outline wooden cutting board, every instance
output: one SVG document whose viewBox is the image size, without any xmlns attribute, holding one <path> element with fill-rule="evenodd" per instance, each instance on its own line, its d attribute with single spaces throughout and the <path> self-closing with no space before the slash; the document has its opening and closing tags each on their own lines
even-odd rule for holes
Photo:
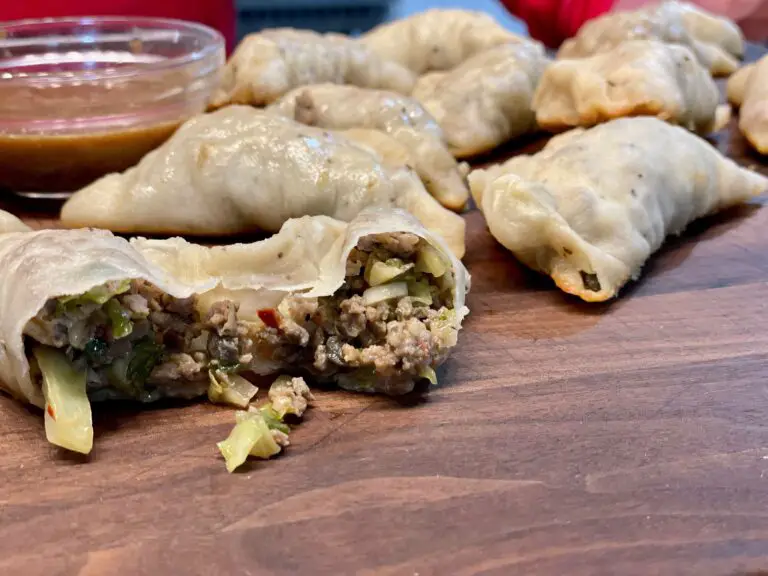
<svg viewBox="0 0 768 576">
<path fill-rule="evenodd" d="M 334 392 L 319 393 L 317 403 L 294 433 L 287 454 L 273 461 L 249 463 L 241 473 L 227 475 L 214 443 L 229 434 L 233 412 L 206 404 L 174 405 L 143 411 L 113 405 L 96 407 L 96 448 L 86 460 L 46 445 L 41 413 L 0 396 L 0 573 L 33 575 L 172 574 L 557 574 L 755 574 L 768 568 L 768 211 L 759 202 L 695 224 L 682 238 L 672 240 L 647 266 L 643 278 L 606 305 L 589 305 L 560 293 L 549 280 L 524 269 L 490 237 L 479 212 L 468 213 L 467 265 L 473 277 L 469 316 L 455 354 L 439 372 L 441 386 L 424 399 L 406 402 Z M 733 124 L 717 141 L 721 151 L 768 174 L 768 163 L 751 154 Z M 6 200 L 3 204 L 37 226 L 56 224 L 39 207 Z M 497 159 L 517 151 L 500 150 Z"/>
</svg>

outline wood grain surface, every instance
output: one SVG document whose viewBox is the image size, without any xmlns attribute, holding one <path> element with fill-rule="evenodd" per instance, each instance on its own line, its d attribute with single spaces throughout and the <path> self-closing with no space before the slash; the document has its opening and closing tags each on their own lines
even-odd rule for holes
<svg viewBox="0 0 768 576">
<path fill-rule="evenodd" d="M 439 372 L 442 384 L 427 397 L 402 401 L 322 391 L 285 455 L 273 461 L 249 463 L 241 473 L 227 475 L 215 445 L 232 427 L 232 411 L 205 404 L 171 404 L 146 411 L 115 404 L 96 407 L 96 442 L 92 456 L 81 459 L 46 445 L 41 413 L 0 396 L 0 574 L 46 575 L 281 574 L 569 574 L 696 574 L 746 575 L 768 570 L 768 210 L 759 202 L 695 224 L 682 238 L 672 240 L 650 262 L 641 281 L 624 290 L 618 301 L 592 306 L 560 293 L 549 280 L 524 269 L 491 238 L 478 211 L 468 213 L 467 265 L 473 277 L 469 316 L 455 353 Z M 717 138 L 718 147 L 745 165 L 759 164 L 733 126 Z M 46 213 L 6 199 L 5 205 L 39 226 L 54 224 Z"/>
</svg>

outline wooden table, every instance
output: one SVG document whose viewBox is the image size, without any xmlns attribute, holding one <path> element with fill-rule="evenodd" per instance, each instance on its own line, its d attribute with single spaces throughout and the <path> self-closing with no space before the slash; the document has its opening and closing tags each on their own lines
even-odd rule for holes
<svg viewBox="0 0 768 576">
<path fill-rule="evenodd" d="M 609 305 L 587 305 L 557 291 L 549 280 L 525 270 L 489 236 L 479 212 L 468 213 L 467 265 L 473 276 L 469 316 L 455 354 L 439 372 L 443 384 L 425 399 L 408 403 L 344 393 L 321 393 L 283 458 L 249 464 L 243 472 L 228 476 L 214 444 L 232 427 L 232 411 L 201 403 L 139 412 L 129 407 L 99 406 L 95 415 L 97 442 L 87 462 L 46 445 L 41 414 L 0 396 L 0 474 L 0 573 L 34 575 L 294 574 L 625 574 L 755 574 L 768 567 L 768 211 L 757 203 L 696 224 L 682 238 L 671 241 L 646 267 L 644 277 Z M 719 147 L 743 164 L 757 164 L 734 127 L 717 139 Z M 39 225 L 52 223 L 18 204 L 11 207 Z"/>
</svg>

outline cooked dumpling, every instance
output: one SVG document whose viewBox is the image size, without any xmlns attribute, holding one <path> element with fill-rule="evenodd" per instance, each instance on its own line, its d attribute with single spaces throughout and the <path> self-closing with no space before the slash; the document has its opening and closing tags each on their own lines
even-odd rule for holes
<svg viewBox="0 0 768 576">
<path fill-rule="evenodd" d="M 464 222 L 461 217 L 445 209 L 427 193 L 418 177 L 411 170 L 387 168 L 376 155 L 341 136 L 245 106 L 230 106 L 219 111 L 194 118 L 186 123 L 163 145 L 143 158 L 139 164 L 123 173 L 108 175 L 74 194 L 62 208 L 62 222 L 69 227 L 90 226 L 124 232 L 173 234 L 228 235 L 260 230 L 274 232 L 288 219 L 305 215 L 327 215 L 348 222 L 367 206 L 399 207 L 411 212 L 431 230 L 441 235 L 458 256 L 464 253 Z"/>
<path fill-rule="evenodd" d="M 584 24 L 575 37 L 564 42 L 557 54 L 558 59 L 567 58 L 581 58 L 609 50 L 626 40 L 656 39 L 666 43 L 679 44 L 689 47 L 703 66 L 716 76 L 729 75 L 738 68 L 738 58 L 743 52 L 743 37 L 737 26 L 727 19 L 709 14 L 689 4 L 681 2 L 669 1 L 633 12 L 612 12 Z"/>
<path fill-rule="evenodd" d="M 398 62 L 418 74 L 452 69 L 474 55 L 506 43 L 523 43 L 544 51 L 539 44 L 510 32 L 485 13 L 476 11 L 453 9 L 431 9 L 400 20 L 380 25 L 362 36 L 362 41 L 381 57 Z"/>
<path fill-rule="evenodd" d="M 449 72 L 435 72 L 422 76 L 417 82 L 412 95 L 430 112 L 440 125 L 450 149 L 456 157 L 468 157 L 488 151 L 513 138 L 529 132 L 535 128 L 535 120 L 531 105 L 531 101 L 540 76 L 548 61 L 537 48 L 524 44 L 506 44 L 476 55 Z"/>
<path fill-rule="evenodd" d="M 690 222 L 702 216 L 744 202 L 768 189 L 768 179 L 734 163 L 701 138 L 681 128 L 651 117 L 616 119 L 588 130 L 576 129 L 553 138 L 538 155 L 514 157 L 503 165 L 472 172 L 469 177 L 472 194 L 485 216 L 492 235 L 526 265 L 551 276 L 558 287 L 587 301 L 603 301 L 614 297 L 625 283 L 638 277 L 644 263 L 662 244 L 667 236 L 681 233 Z"/>
<path fill-rule="evenodd" d="M 768 154 L 768 55 L 757 63 L 749 76 L 739 114 L 739 127 L 742 133 L 756 150 L 762 154 Z"/>
<path fill-rule="evenodd" d="M 687 47 L 654 41 L 639 40 L 625 42 L 610 50 L 582 59 L 568 59 L 553 62 L 544 72 L 533 99 L 537 123 L 543 128 L 556 131 L 578 126 L 590 126 L 619 117 L 645 115 L 657 117 L 699 133 L 707 133 L 715 129 L 719 98 L 718 89 L 708 72 L 701 66 Z"/>
<path fill-rule="evenodd" d="M 0 233 L 27 231 L 31 229 L 15 216 L 7 212 L 0 210 Z"/>
<path fill-rule="evenodd" d="M 728 79 L 727 86 L 727 97 L 729 102 L 735 107 L 739 107 L 742 105 L 748 81 L 755 66 L 754 62 L 743 66 Z"/>
<path fill-rule="evenodd" d="M 247 104 L 257 106 L 270 104 L 292 89 L 303 85 L 320 83 L 349 84 L 365 87 L 386 89 L 405 94 L 410 93 L 416 78 L 410 70 L 394 62 L 382 59 L 357 40 L 338 34 L 320 34 L 311 31 L 280 28 L 265 30 L 245 37 L 238 46 L 225 67 L 221 86 L 214 94 L 211 101 L 211 107 L 220 107 L 230 104 Z"/>
<path fill-rule="evenodd" d="M 684 2 L 667 2 L 670 6 L 662 7 L 662 9 L 670 9 L 682 13 L 684 27 L 694 39 L 700 42 L 716 46 L 733 56 L 740 58 L 745 54 L 745 38 L 739 26 L 730 19 L 707 12 L 695 4 Z"/>
<path fill-rule="evenodd" d="M 410 160 L 412 166 L 422 179 L 428 191 L 443 205 L 454 210 L 461 210 L 469 198 L 469 191 L 453 155 L 449 152 L 443 139 L 442 131 L 435 120 L 416 100 L 392 92 L 329 84 L 302 87 L 290 92 L 267 109 L 305 124 L 335 130 L 358 128 L 378 130 L 386 133 L 411 150 Z"/>
<path fill-rule="evenodd" d="M 470 281 L 466 270 L 440 239 L 427 232 L 413 217 L 399 210 L 365 211 L 348 224 L 321 215 L 288 221 L 278 234 L 262 242 L 207 248 L 180 239 L 127 241 L 100 230 L 55 230 L 0 235 L 0 314 L 0 387 L 22 400 L 44 409 L 46 434 L 51 443 L 87 454 L 94 443 L 90 402 L 120 398 L 150 402 L 167 397 L 194 398 L 206 394 L 211 401 L 246 408 L 258 390 L 246 379 L 252 373 L 267 375 L 289 371 L 354 390 L 402 395 L 423 379 L 436 383 L 434 368 L 444 362 L 455 345 L 467 309 L 464 304 Z"/>
</svg>

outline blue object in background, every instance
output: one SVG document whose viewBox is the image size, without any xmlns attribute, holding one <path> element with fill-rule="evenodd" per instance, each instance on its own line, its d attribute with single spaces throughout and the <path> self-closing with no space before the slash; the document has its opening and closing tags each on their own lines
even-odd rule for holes
<svg viewBox="0 0 768 576">
<path fill-rule="evenodd" d="M 263 28 L 280 27 L 306 28 L 322 32 L 338 32 L 350 34 L 358 34 L 388 20 L 400 18 L 431 8 L 462 8 L 486 11 L 512 31 L 522 34 L 526 33 L 525 24 L 514 18 L 495 0 L 293 0 L 236 0 L 238 12 L 238 33 L 240 37 Z"/>
</svg>

